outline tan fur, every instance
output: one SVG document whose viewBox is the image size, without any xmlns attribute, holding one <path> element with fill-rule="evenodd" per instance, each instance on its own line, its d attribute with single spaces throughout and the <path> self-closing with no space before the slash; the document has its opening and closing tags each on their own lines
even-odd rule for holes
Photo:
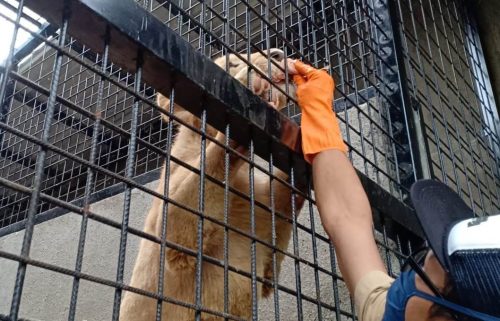
<svg viewBox="0 0 500 321">
<path fill-rule="evenodd" d="M 195 280 L 196 258 L 170 248 L 166 248 L 166 269 L 164 277 L 164 294 L 172 299 L 195 304 Z M 157 292 L 158 284 L 160 246 L 143 238 L 141 242 L 130 285 L 148 291 Z M 167 240 L 196 251 L 198 217 L 169 203 L 168 207 Z M 186 168 L 171 163 L 169 195 L 172 199 L 194 210 L 198 209 L 199 176 Z M 223 268 L 203 261 L 202 270 L 202 307 L 217 311 L 224 312 L 224 295 Z M 228 298 L 229 313 L 246 319 L 251 318 L 252 297 L 251 278 L 229 271 Z M 121 321 L 146 321 L 155 320 L 156 310 L 156 300 L 126 291 L 121 307 L 120 316 Z M 197 168 L 200 166 L 200 135 L 181 125 L 170 154 Z M 239 270 L 251 272 L 251 239 L 229 230 L 229 265 Z M 219 260 L 223 260 L 224 227 L 204 219 L 203 228 L 203 253 Z M 229 192 L 229 225 L 250 234 L 250 202 Z M 223 221 L 224 209 L 224 189 L 205 179 L 205 214 Z M 207 140 L 205 173 L 221 181 L 224 181 L 224 149 Z M 237 157 L 231 157 L 229 185 L 249 196 L 249 165 Z M 266 100 L 273 101 L 276 108 L 284 108 L 286 98 L 274 89 L 270 98 L 266 89 L 269 85 L 254 71 L 250 71 L 251 89 Z M 256 243 L 256 267 L 258 276 L 273 280 L 272 250 L 262 244 Z M 161 237 L 163 201 L 155 199 L 146 219 L 144 232 Z M 272 236 L 271 214 L 255 205 L 256 237 L 271 244 Z M 162 321 L 181 321 L 194 320 L 194 310 L 173 304 L 162 303 Z M 285 185 L 275 180 L 273 186 L 275 195 L 274 204 L 276 211 L 291 216 L 291 192 Z M 256 200 L 270 207 L 270 181 L 268 176 L 255 169 L 254 191 Z M 246 64 L 234 55 L 229 55 L 229 73 L 246 86 L 249 72 Z M 286 249 L 291 235 L 291 225 L 276 216 L 276 243 L 279 248 Z M 175 115 L 199 129 L 201 121 L 175 104 Z M 258 53 L 251 55 L 251 62 L 268 75 L 268 58 Z M 272 79 L 282 88 L 286 89 L 283 74 L 274 64 L 271 68 Z M 268 296 L 273 288 L 258 282 L 258 297 Z M 223 143 L 226 136 L 209 126 L 207 133 Z M 158 105 L 169 110 L 169 98 L 159 95 L 157 99 Z M 156 192 L 164 194 L 165 166 Z M 202 313 L 202 320 L 224 320 L 207 313 Z M 214 61 L 225 70 L 226 56 Z M 275 174 L 286 181 L 288 175 L 276 169 Z M 277 268 L 281 265 L 284 255 L 277 253 Z M 297 214 L 304 200 L 296 197 Z M 274 49 L 272 57 L 279 56 L 281 51 Z M 294 96 L 293 85 L 287 89 Z M 232 147 L 238 147 L 232 141 Z"/>
</svg>

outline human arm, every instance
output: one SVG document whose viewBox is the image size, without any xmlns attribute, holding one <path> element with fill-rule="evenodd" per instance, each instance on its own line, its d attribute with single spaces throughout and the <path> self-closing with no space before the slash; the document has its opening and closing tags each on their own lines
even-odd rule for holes
<svg viewBox="0 0 500 321">
<path fill-rule="evenodd" d="M 353 295 L 358 282 L 371 271 L 386 271 L 376 246 L 373 234 L 371 209 L 367 197 L 356 173 L 349 160 L 344 153 L 335 149 L 330 149 L 318 153 L 313 161 L 312 167 L 316 201 L 324 228 L 335 246 L 340 269 L 350 293 Z"/>
<path fill-rule="evenodd" d="M 340 129 L 334 113 L 332 110 L 334 85 L 332 78 L 324 71 L 315 69 L 302 63 L 288 60 L 288 69 L 294 76 L 294 80 L 297 85 L 297 93 L 299 105 L 302 111 L 302 141 L 303 149 L 306 160 L 312 163 L 314 184 L 317 204 L 322 222 L 325 229 L 336 248 L 340 269 L 350 292 L 353 296 L 357 283 L 371 271 L 386 271 L 377 249 L 373 235 L 371 209 L 366 195 L 354 169 L 345 154 L 347 149 L 342 139 Z"/>
</svg>

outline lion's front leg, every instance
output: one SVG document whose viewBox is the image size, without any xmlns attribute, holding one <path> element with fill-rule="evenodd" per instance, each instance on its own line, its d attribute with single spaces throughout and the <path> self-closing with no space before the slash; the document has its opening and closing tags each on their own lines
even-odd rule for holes
<svg viewBox="0 0 500 321">
<path fill-rule="evenodd" d="M 198 247 L 197 240 L 200 216 L 196 213 L 201 209 L 200 204 L 200 175 L 186 169 L 176 172 L 184 178 L 178 185 L 170 185 L 171 196 L 177 203 L 193 210 L 192 212 L 174 205 L 170 206 L 167 236 L 169 241 L 196 252 Z M 212 182 L 205 178 L 204 185 L 203 209 L 202 215 L 213 217 L 222 220 L 224 211 L 224 187 Z M 205 173 L 219 181 L 224 181 L 225 163 L 225 149 L 212 142 L 206 146 Z M 173 270 L 194 269 L 196 265 L 196 257 L 181 250 L 169 248 L 167 252 L 168 269 Z M 205 219 L 202 233 L 203 239 L 203 253 L 211 255 L 213 246 L 220 247 L 214 234 L 222 227 Z M 244 162 L 234 155 L 232 155 L 229 163 L 230 169 L 229 178 Z M 225 135 L 218 131 L 215 138 L 218 142 L 225 143 Z M 237 144 L 231 141 L 230 146 L 234 148 Z"/>
<path fill-rule="evenodd" d="M 141 239 L 139 250 L 134 266 L 130 286 L 140 289 L 152 292 L 156 292 L 158 288 L 158 281 L 160 258 L 160 245 L 145 239 Z M 125 292 L 123 300 L 120 309 L 120 321 L 134 321 L 136 320 L 151 321 L 155 320 L 156 307 L 157 301 L 153 298 L 130 292 Z M 151 234 L 155 235 L 156 224 L 161 214 L 161 202 L 159 200 L 155 200 L 147 216 L 145 226 L 145 232 Z"/>
</svg>

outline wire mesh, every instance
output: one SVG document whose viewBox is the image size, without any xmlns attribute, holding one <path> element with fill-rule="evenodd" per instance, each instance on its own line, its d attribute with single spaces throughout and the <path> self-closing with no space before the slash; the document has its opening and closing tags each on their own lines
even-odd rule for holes
<svg viewBox="0 0 500 321">
<path fill-rule="evenodd" d="M 352 147 L 351 156 L 358 169 L 388 190 L 403 197 L 401 191 L 401 176 L 411 176 L 411 172 L 398 159 L 397 150 L 404 150 L 407 144 L 395 138 L 387 111 L 395 103 L 387 96 L 386 89 L 390 84 L 378 74 L 376 65 L 385 63 L 380 56 L 377 42 L 370 38 L 371 30 L 377 28 L 372 20 L 373 10 L 365 3 L 350 2 L 344 10 L 341 3 L 328 7 L 321 3 L 296 5 L 276 3 L 267 6 L 234 1 L 225 3 L 228 22 L 224 24 L 222 18 L 222 1 L 206 6 L 204 24 L 201 23 L 201 3 L 194 1 L 183 1 L 179 4 L 150 2 L 149 7 L 152 13 L 192 43 L 194 47 L 213 58 L 222 54 L 257 51 L 265 52 L 266 48 L 281 48 L 287 57 L 301 58 L 318 66 L 330 66 L 339 84 L 336 96 L 336 105 L 348 143 Z M 64 64 L 62 97 L 91 111 L 97 96 L 97 76 L 68 59 Z M 82 197 L 85 184 L 85 170 L 74 164 L 68 164 L 54 156 L 49 177 L 54 179 L 45 183 L 48 194 L 71 201 Z M 54 143 L 77 154 L 89 153 L 89 144 L 93 133 L 91 128 L 84 129 L 89 122 L 74 113 L 62 110 L 55 114 L 62 122 L 54 131 L 55 138 Z M 40 115 L 30 115 L 31 110 L 45 110 L 44 98 L 17 83 L 11 83 L 9 89 L 13 93 L 8 97 L 13 105 L 5 116 L 14 125 L 21 124 L 28 126 L 35 134 L 41 124 Z M 124 170 L 127 140 L 115 133 L 104 131 L 102 135 L 97 164 L 119 173 Z M 110 83 L 106 88 L 104 118 L 122 126 L 123 130 L 128 130 L 132 97 Z M 20 65 L 19 74 L 42 85 L 47 85 L 54 57 L 54 49 L 43 45 Z M 10 180 L 29 180 L 30 175 L 19 163 L 33 164 L 33 153 L 29 147 L 19 146 L 19 142 L 7 135 L 3 144 L 7 158 L 17 160 L 3 164 Z M 140 115 L 143 119 L 139 136 L 157 141 L 157 146 L 161 146 L 165 137 L 158 116 L 143 111 Z M 2 201 L 5 210 L 13 213 L 4 215 L 2 227 L 24 219 L 22 208 L 26 208 L 27 200 L 19 200 L 7 193 Z M 139 148 L 135 175 L 143 174 L 161 166 L 161 162 L 145 149 Z M 70 51 L 90 64 L 100 65 L 101 57 L 71 39 L 66 45 Z M 133 77 L 112 64 L 108 67 L 112 76 L 130 89 L 133 85 Z M 118 181 L 96 175 L 96 191 L 115 185 Z M 288 104 L 284 111 L 290 117 L 299 118 L 300 114 L 295 104 Z M 154 89 L 143 87 L 144 94 L 149 98 L 154 97 Z M 321 18 L 325 20 L 321 25 L 315 22 Z M 42 204 L 44 210 L 50 209 L 50 205 Z M 20 209 L 10 209 L 13 204 Z M 23 150 L 23 154 L 18 154 L 17 149 Z"/>
<path fill-rule="evenodd" d="M 39 1 L 0 1 L 15 17 L 0 10 L 0 16 L 18 31 L 28 32 L 32 39 L 20 47 L 11 41 L 9 55 L 1 67 L 0 176 L 0 252 L 0 277 L 0 320 L 37 319 L 64 320 L 170 320 L 181 315 L 197 320 L 354 320 L 356 312 L 339 271 L 334 249 L 319 222 L 309 171 L 302 177 L 291 151 L 285 156 L 275 151 L 276 137 L 246 122 L 237 124 L 227 109 L 214 114 L 208 94 L 197 98 L 196 118 L 176 104 L 192 94 L 179 83 L 179 73 L 165 74 L 165 80 L 150 83 L 147 48 L 130 52 L 110 22 L 96 42 L 87 44 L 67 29 L 84 11 L 74 12 L 68 1 L 52 2 L 57 21 L 38 23 L 38 29 L 26 29 L 21 20 L 33 17 L 26 7 L 40 9 Z M 372 186 L 377 241 L 390 275 L 398 275 L 402 258 L 419 242 L 418 235 L 387 212 L 406 205 L 409 183 L 422 176 L 421 168 L 429 168 L 429 175 L 453 185 L 480 215 L 499 211 L 495 200 L 500 191 L 498 118 L 473 20 L 460 0 L 430 2 L 399 0 L 394 8 L 380 0 L 297 1 L 217 0 L 143 1 L 136 2 L 190 44 L 192 49 L 215 61 L 219 66 L 260 97 L 253 96 L 252 107 L 277 98 L 282 113 L 300 124 L 300 116 L 288 75 L 279 63 L 290 56 L 329 70 L 336 80 L 335 107 L 352 161 L 367 186 Z M 423 148 L 412 134 L 410 106 L 421 112 L 425 140 Z M 133 23 L 130 1 L 112 2 Z M 204 67 L 190 50 L 184 58 L 192 65 Z M 134 66 L 126 69 L 117 53 L 133 58 Z M 256 88 L 255 79 L 268 81 L 270 88 Z M 285 83 L 272 81 L 277 72 L 283 72 Z M 158 210 L 153 223 L 147 214 L 150 208 Z M 244 116 L 255 122 L 260 114 L 248 113 Z M 139 281 L 146 273 L 153 276 L 146 284 Z M 78 32 L 97 33 L 98 26 Z M 157 90 L 171 99 L 157 99 Z M 138 28 L 152 23 L 146 18 Z M 131 310 L 131 301 L 142 309 Z M 228 108 L 232 101 L 221 101 Z"/>
<path fill-rule="evenodd" d="M 60 78 L 61 84 L 58 89 L 58 96 L 64 99 L 64 103 L 57 102 L 54 118 L 56 122 L 51 129 L 51 144 L 85 159 L 89 158 L 92 137 L 98 137 L 97 165 L 123 174 L 127 150 L 128 139 L 109 129 L 95 131 L 88 116 L 97 112 L 96 107 L 100 77 L 83 66 L 76 63 L 71 59 L 64 56 Z M 50 85 L 53 66 L 57 51 L 46 45 L 42 45 L 20 65 L 17 72 L 21 80 L 10 79 L 7 86 L 9 109 L 5 116 L 8 123 L 38 138 L 44 122 L 43 118 L 47 107 L 47 95 L 37 90 L 37 85 L 46 88 Z M 85 189 L 86 174 L 85 167 L 53 154 L 48 156 L 48 165 L 45 171 L 45 179 L 42 184 L 42 191 L 63 200 L 71 201 L 82 197 Z M 32 181 L 37 150 L 35 146 L 9 133 L 5 133 L 2 143 L 2 169 L 4 178 L 29 185 Z M 103 109 L 100 116 L 113 124 L 120 124 L 122 132 L 130 129 L 130 113 L 133 97 L 111 83 L 107 83 L 103 89 Z M 24 219 L 28 201 L 5 191 L 2 198 L 2 227 Z M 150 137 L 156 135 L 152 141 L 158 140 L 158 147 L 164 139 L 159 128 L 160 124 L 154 120 L 153 112 L 149 111 L 141 114 L 142 125 L 139 132 L 140 137 Z M 64 45 L 68 50 L 91 65 L 97 66 L 101 65 L 101 57 L 91 52 L 71 39 Z M 135 171 L 137 175 L 161 166 L 159 160 L 153 160 L 143 147 L 137 151 L 137 164 Z M 110 64 L 107 71 L 117 82 L 128 88 L 134 86 L 134 79 Z M 99 190 L 117 184 L 116 180 L 97 174 L 92 184 Z M 80 106 L 86 110 L 85 116 L 66 106 Z M 50 209 L 50 204 L 40 203 L 38 212 Z M 54 43 L 58 41 L 59 34 L 50 39 Z M 145 92 L 149 90 L 145 86 L 141 91 Z M 152 96 L 153 91 L 145 94 Z"/>
<path fill-rule="evenodd" d="M 474 18 L 467 14 L 468 8 L 464 2 L 456 1 L 426 1 L 420 2 L 400 1 L 398 5 L 398 25 L 403 43 L 403 52 L 405 65 L 408 70 L 406 78 L 410 92 L 413 106 L 420 111 L 429 152 L 429 164 L 431 177 L 444 181 L 456 190 L 478 215 L 497 213 L 500 209 L 497 201 L 500 189 L 499 170 L 500 166 L 498 110 L 494 102 L 477 30 Z"/>
</svg>

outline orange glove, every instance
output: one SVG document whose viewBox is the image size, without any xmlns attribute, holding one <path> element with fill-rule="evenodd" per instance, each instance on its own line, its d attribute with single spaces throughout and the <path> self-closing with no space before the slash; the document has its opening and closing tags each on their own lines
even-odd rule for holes
<svg viewBox="0 0 500 321">
<path fill-rule="evenodd" d="M 325 70 L 319 70 L 307 65 L 300 61 L 295 61 L 288 59 L 288 71 L 293 75 L 293 79 L 297 86 L 296 94 L 299 106 L 302 112 L 301 121 L 302 148 L 304 154 L 305 160 L 311 164 L 316 154 L 322 151 L 330 149 L 335 149 L 347 153 L 347 147 L 343 141 L 342 136 L 336 116 L 333 110 L 334 81 Z"/>
</svg>

